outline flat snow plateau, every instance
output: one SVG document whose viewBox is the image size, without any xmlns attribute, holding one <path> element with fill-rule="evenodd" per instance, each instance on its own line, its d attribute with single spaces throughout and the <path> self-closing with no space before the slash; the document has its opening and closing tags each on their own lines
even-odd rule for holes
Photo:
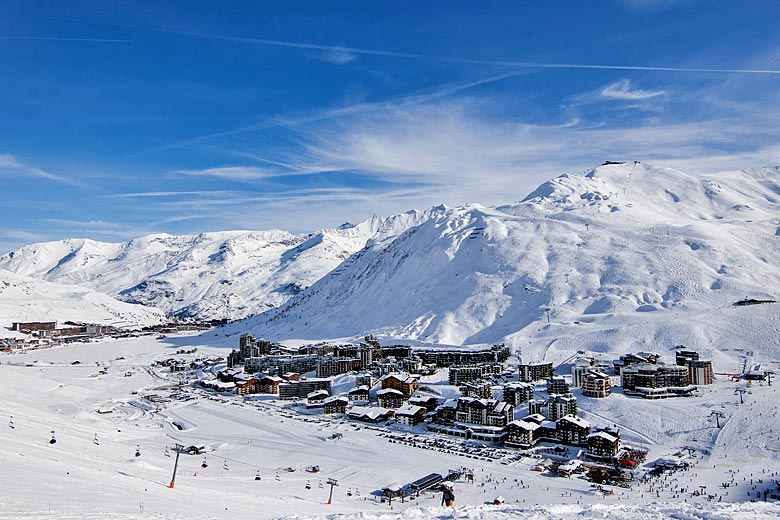
<svg viewBox="0 0 780 520">
<path fill-rule="evenodd" d="M 298 518 L 423 519 L 583 518 L 777 518 L 780 508 L 773 504 L 748 502 L 749 480 L 763 478 L 765 487 L 771 487 L 769 474 L 780 471 L 780 421 L 776 412 L 777 386 L 754 385 L 741 406 L 733 392 L 737 384 L 721 379 L 700 397 L 654 402 L 627 398 L 619 393 L 598 402 L 582 399 L 583 416 L 596 425 L 619 425 L 624 440 L 650 449 L 649 461 L 678 451 L 682 446 L 695 446 L 699 455 L 695 468 L 667 477 L 688 488 L 706 487 L 708 493 L 723 495 L 722 504 L 675 492 L 661 484 L 634 484 L 633 490 L 616 488 L 614 495 L 602 496 L 585 480 L 557 478 L 531 471 L 531 458 L 505 465 L 390 442 L 376 430 L 357 423 L 300 415 L 262 401 L 190 390 L 181 394 L 192 399 L 173 399 L 153 404 L 139 396 L 176 394 L 174 374 L 152 366 L 153 361 L 171 356 L 180 348 L 198 346 L 197 355 L 224 355 L 235 342 L 231 337 L 205 344 L 207 336 L 179 336 L 160 341 L 149 338 L 126 339 L 1 355 L 0 447 L 0 518 Z M 464 465 L 475 468 L 476 484 L 455 483 L 456 507 L 448 510 L 439 505 L 440 495 L 425 494 L 413 502 L 393 503 L 393 511 L 370 493 L 391 483 L 411 481 L 432 472 L 442 473 Z M 208 467 L 202 468 L 203 456 L 181 455 L 175 489 L 168 489 L 174 457 L 165 455 L 165 447 L 175 444 L 206 446 Z M 725 413 L 724 428 L 716 429 L 708 415 L 715 408 Z M 327 478 L 339 479 L 332 505 L 327 505 Z M 486 505 L 498 495 L 506 498 L 505 506 Z M 733 477 L 737 485 L 725 490 L 718 487 Z M 304 468 L 319 464 L 321 473 L 307 473 Z M 335 431 L 344 434 L 339 440 L 330 439 Z M 53 430 L 58 442 L 49 444 Z"/>
</svg>

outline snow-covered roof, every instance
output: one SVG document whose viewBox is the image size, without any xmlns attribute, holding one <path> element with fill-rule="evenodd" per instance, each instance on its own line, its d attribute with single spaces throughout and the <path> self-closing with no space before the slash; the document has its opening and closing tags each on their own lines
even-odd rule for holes
<svg viewBox="0 0 780 520">
<path fill-rule="evenodd" d="M 559 422 L 564 421 L 570 422 L 582 428 L 588 428 L 591 426 L 589 422 L 577 416 L 571 415 L 567 415 L 558 420 Z"/>
<path fill-rule="evenodd" d="M 355 417 L 364 417 L 372 420 L 376 420 L 386 416 L 390 415 L 394 412 L 383 407 L 361 406 L 353 406 L 348 413 L 348 416 Z"/>
<path fill-rule="evenodd" d="M 314 398 L 322 396 L 322 397 L 326 397 L 330 395 L 328 391 L 323 389 L 322 390 L 318 390 L 308 393 L 307 396 L 308 399 Z"/>
<path fill-rule="evenodd" d="M 383 396 L 388 395 L 397 395 L 403 397 L 404 395 L 400 390 L 394 389 L 389 388 L 387 389 L 378 390 L 377 395 Z"/>
<path fill-rule="evenodd" d="M 365 385 L 362 385 L 357 387 L 350 390 L 348 394 L 361 393 L 365 393 L 369 391 L 369 387 Z"/>
<path fill-rule="evenodd" d="M 541 426 L 536 423 L 519 420 L 515 420 L 511 422 L 510 421 L 509 425 L 513 425 L 516 427 L 526 430 L 533 431 L 539 428 Z"/>
<path fill-rule="evenodd" d="M 407 404 L 395 411 L 395 415 L 413 416 L 418 414 L 421 412 L 425 412 L 425 408 L 409 404 Z"/>
<path fill-rule="evenodd" d="M 329 398 L 328 398 L 323 401 L 323 404 L 328 404 L 333 403 L 338 401 L 346 403 L 350 402 L 349 401 L 346 397 L 340 396 L 333 396 Z"/>
<path fill-rule="evenodd" d="M 598 437 L 602 438 L 608 441 L 609 442 L 615 442 L 617 441 L 617 437 L 602 431 L 600 431 L 591 434 L 587 436 L 587 438 L 591 438 Z"/>
</svg>

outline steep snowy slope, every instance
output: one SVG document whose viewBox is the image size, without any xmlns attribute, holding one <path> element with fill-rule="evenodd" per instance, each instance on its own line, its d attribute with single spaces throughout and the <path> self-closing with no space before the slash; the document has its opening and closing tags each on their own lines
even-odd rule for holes
<svg viewBox="0 0 780 520">
<path fill-rule="evenodd" d="M 0 270 L 0 327 L 10 327 L 13 321 L 69 321 L 106 324 L 127 327 L 152 325 L 164 322 L 164 313 L 156 309 L 118 301 L 110 296 L 78 286 L 59 284 L 22 276 L 6 271 Z"/>
<path fill-rule="evenodd" d="M 604 349 L 603 330 L 621 331 L 625 324 L 648 324 L 643 336 L 623 338 L 627 348 L 652 341 L 673 317 L 700 316 L 701 327 L 682 321 L 680 331 L 706 342 L 707 319 L 717 323 L 720 315 L 706 315 L 718 310 L 731 316 L 731 303 L 746 296 L 775 298 L 780 295 L 780 170 L 764 169 L 704 177 L 638 163 L 602 166 L 582 175 L 565 175 L 544 184 L 519 203 L 493 208 L 471 205 L 432 213 L 430 218 L 393 239 L 375 242 L 281 307 L 236 325 L 235 330 L 250 328 L 267 337 L 323 338 L 372 332 L 391 337 L 452 344 L 471 344 L 506 340 L 520 346 L 535 334 L 546 349 L 554 339 L 549 336 L 556 323 L 581 323 L 578 334 L 593 334 L 591 347 Z M 769 332 L 778 309 L 768 313 L 757 326 Z M 572 334 L 570 327 L 559 333 Z"/>
<path fill-rule="evenodd" d="M 366 244 L 370 238 L 396 234 L 426 217 L 423 213 L 411 212 L 384 219 L 375 216 L 357 225 L 348 225 L 307 235 L 295 235 L 282 231 L 231 231 L 183 236 L 151 235 L 124 243 L 106 243 L 83 239 L 73 239 L 25 246 L 0 258 L 0 267 L 20 274 L 57 282 L 82 285 L 129 302 L 155 306 L 170 314 L 208 319 L 221 318 L 235 319 L 258 313 L 281 304 L 290 297 L 320 278 Z"/>
</svg>

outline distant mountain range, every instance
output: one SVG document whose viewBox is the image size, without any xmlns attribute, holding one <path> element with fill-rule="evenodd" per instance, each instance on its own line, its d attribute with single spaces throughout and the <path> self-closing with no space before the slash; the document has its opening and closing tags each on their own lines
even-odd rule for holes
<svg viewBox="0 0 780 520">
<path fill-rule="evenodd" d="M 591 349 L 623 340 L 627 348 L 648 343 L 682 340 L 703 344 L 730 322 L 708 315 L 716 308 L 729 313 L 733 302 L 746 297 L 777 299 L 780 287 L 780 168 L 769 168 L 704 176 L 642 164 L 609 164 L 580 175 L 564 175 L 543 184 L 520 202 L 492 208 L 474 204 L 455 208 L 439 207 L 383 219 L 376 216 L 358 225 L 297 236 L 282 231 L 209 233 L 186 236 L 153 235 L 117 245 L 77 239 L 26 246 L 0 258 L 0 269 L 49 281 L 82 285 L 125 301 L 157 307 L 170 315 L 210 318 L 248 318 L 224 329 L 229 333 L 250 330 L 267 337 L 312 339 L 358 335 L 369 332 L 388 337 L 456 345 L 506 341 L 515 345 L 565 343 L 572 327 L 555 336 L 556 324 L 590 325 L 576 334 L 591 334 Z M 771 332 L 771 313 L 754 327 L 757 335 Z M 645 323 L 642 334 L 625 331 Z"/>
<path fill-rule="evenodd" d="M 337 229 L 326 229 L 313 234 L 294 235 L 284 231 L 231 231 L 178 236 L 156 234 L 121 243 L 107 243 L 84 239 L 73 239 L 29 245 L 0 257 L 0 268 L 22 275 L 57 283 L 74 284 L 102 292 L 124 302 L 156 307 L 171 316 L 201 319 L 237 319 L 253 315 L 278 306 L 319 279 L 372 240 L 394 235 L 428 218 L 426 213 L 411 211 L 391 218 L 372 217 L 357 225 L 346 224 Z"/>
</svg>

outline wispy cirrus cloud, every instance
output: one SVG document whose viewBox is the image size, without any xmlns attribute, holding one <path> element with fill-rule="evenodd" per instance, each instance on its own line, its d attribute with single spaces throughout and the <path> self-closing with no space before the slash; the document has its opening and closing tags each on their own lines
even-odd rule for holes
<svg viewBox="0 0 780 520">
<path fill-rule="evenodd" d="M 67 184 L 80 184 L 75 181 L 66 177 L 52 173 L 25 163 L 19 160 L 16 156 L 9 154 L 0 154 L 0 175 L 12 177 L 18 176 L 27 177 L 36 177 Z"/>
<path fill-rule="evenodd" d="M 663 90 L 646 90 L 635 88 L 630 80 L 623 79 L 605 86 L 599 92 L 601 99 L 616 100 L 625 100 L 634 101 L 645 100 L 665 95 L 667 93 Z"/>
</svg>

